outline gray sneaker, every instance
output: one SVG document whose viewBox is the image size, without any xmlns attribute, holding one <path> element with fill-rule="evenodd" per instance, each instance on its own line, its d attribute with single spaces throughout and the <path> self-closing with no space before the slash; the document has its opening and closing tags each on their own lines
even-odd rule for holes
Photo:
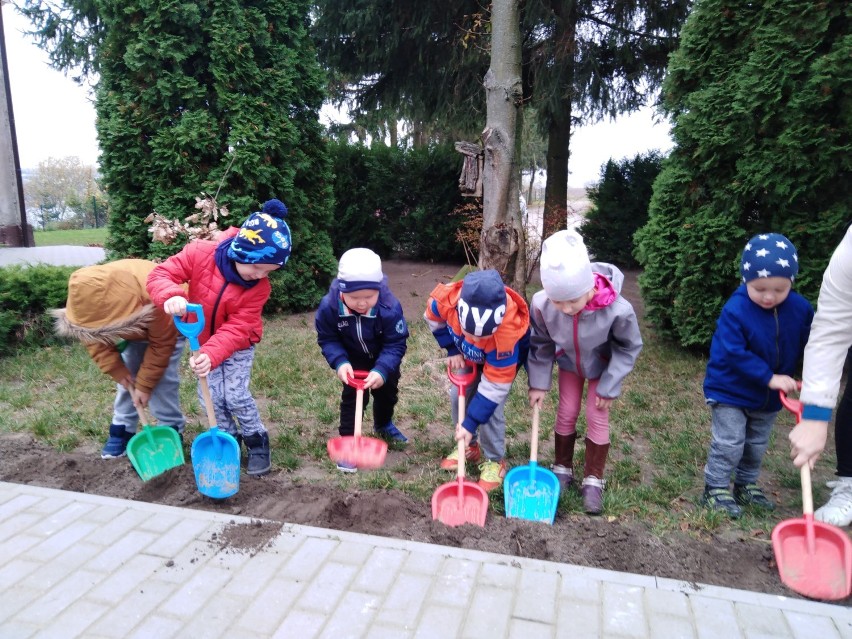
<svg viewBox="0 0 852 639">
<path fill-rule="evenodd" d="M 740 506 L 736 502 L 731 492 L 728 488 L 711 488 L 707 487 L 705 490 L 701 500 L 702 505 L 706 506 L 712 510 L 725 513 L 732 519 L 738 519 L 742 513 Z"/>
</svg>

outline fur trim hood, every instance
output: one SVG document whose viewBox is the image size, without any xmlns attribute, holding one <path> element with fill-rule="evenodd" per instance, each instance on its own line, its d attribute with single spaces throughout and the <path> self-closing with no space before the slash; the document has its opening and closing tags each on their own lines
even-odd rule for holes
<svg viewBox="0 0 852 639">
<path fill-rule="evenodd" d="M 124 318 L 119 319 L 112 323 L 97 327 L 91 328 L 72 323 L 68 318 L 65 308 L 50 311 L 55 320 L 55 330 L 58 335 L 75 339 L 87 344 L 96 344 L 113 345 L 122 340 L 146 339 L 149 325 L 154 318 L 157 310 L 155 306 L 149 303 L 144 306 L 138 311 Z"/>
</svg>

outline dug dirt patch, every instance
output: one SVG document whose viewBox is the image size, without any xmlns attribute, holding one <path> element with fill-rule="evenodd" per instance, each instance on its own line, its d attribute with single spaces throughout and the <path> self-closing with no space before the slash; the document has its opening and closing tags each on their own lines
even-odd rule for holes
<svg viewBox="0 0 852 639">
<path fill-rule="evenodd" d="M 284 522 L 375 535 L 682 580 L 696 585 L 711 584 L 767 593 L 796 596 L 781 585 L 770 544 L 767 539 L 734 535 L 699 538 L 678 532 L 655 535 L 642 520 L 576 515 L 558 516 L 553 526 L 517 519 L 507 519 L 490 511 L 484 528 L 468 525 L 453 529 L 432 520 L 429 502 L 415 500 L 401 491 L 363 491 L 353 487 L 328 485 L 310 464 L 293 471 L 277 471 L 259 480 L 243 475 L 238 493 L 225 501 L 214 501 L 199 494 L 189 462 L 143 484 L 127 460 L 101 460 L 94 444 L 69 452 L 58 452 L 26 433 L 0 433 L 0 480 L 249 517 L 253 523 L 227 527 L 214 542 L 221 550 L 257 552 L 274 538 Z M 384 269 L 411 322 L 420 319 L 429 293 L 437 282 L 450 280 L 458 270 L 458 265 L 387 261 Z M 641 307 L 634 274 L 628 274 L 624 295 Z"/>
</svg>

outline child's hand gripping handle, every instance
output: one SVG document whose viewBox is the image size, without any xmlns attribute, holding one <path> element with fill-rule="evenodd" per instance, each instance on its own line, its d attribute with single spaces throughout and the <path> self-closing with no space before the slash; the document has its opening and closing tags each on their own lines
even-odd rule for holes
<svg viewBox="0 0 852 639">
<path fill-rule="evenodd" d="M 205 319 L 202 305 L 194 303 L 187 303 L 186 307 L 188 316 L 192 312 L 196 317 L 196 322 L 191 322 L 185 321 L 175 315 L 174 320 L 175 324 L 178 329 L 189 341 L 192 352 L 199 350 L 200 346 L 198 339 L 198 335 L 202 332 L 205 326 Z"/>
</svg>

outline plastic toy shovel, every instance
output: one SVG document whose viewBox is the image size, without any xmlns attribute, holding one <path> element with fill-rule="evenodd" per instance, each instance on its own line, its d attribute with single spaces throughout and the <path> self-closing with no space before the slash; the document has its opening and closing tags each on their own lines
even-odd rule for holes
<svg viewBox="0 0 852 639">
<path fill-rule="evenodd" d="M 141 429 L 128 442 L 126 451 L 133 467 L 143 481 L 147 481 L 165 472 L 170 469 L 184 464 L 185 460 L 180 437 L 176 430 L 168 426 L 152 426 L 145 409 L 137 405 L 136 408 L 139 416 Z"/>
<path fill-rule="evenodd" d="M 456 526 L 469 523 L 484 527 L 489 503 L 488 495 L 484 489 L 476 483 L 465 481 L 465 453 L 463 441 L 458 440 L 458 468 L 456 481 L 446 483 L 438 487 L 432 497 L 432 518 L 450 526 Z M 469 373 L 457 374 L 448 368 L 448 377 L 458 387 L 459 403 L 459 421 L 463 420 L 465 415 L 465 389 L 476 377 L 477 370 L 475 364 Z"/>
<path fill-rule="evenodd" d="M 537 466 L 538 431 L 539 427 L 539 404 L 533 406 L 533 418 L 531 438 L 531 452 L 529 465 L 514 468 L 508 472 L 504 480 L 505 511 L 508 518 L 517 518 L 548 523 L 552 525 L 555 517 L 559 499 L 559 481 L 554 472 Z"/>
<path fill-rule="evenodd" d="M 334 438 L 328 441 L 327 448 L 330 458 L 336 462 L 347 462 L 363 469 L 373 469 L 381 467 L 384 463 L 386 457 L 388 446 L 386 442 L 376 438 L 362 436 L 362 428 L 364 381 L 368 375 L 369 371 L 353 371 L 353 377 L 348 378 L 348 384 L 356 389 L 356 398 L 354 436 L 343 436 Z"/>
<path fill-rule="evenodd" d="M 847 598 L 852 592 L 852 542 L 844 531 L 834 526 L 814 520 L 810 470 L 807 463 L 801 467 L 801 480 L 804 518 L 798 519 L 789 519 L 776 524 L 771 536 L 775 556 L 782 582 L 791 589 L 807 597 L 823 600 L 837 600 Z M 781 392 L 781 399 L 784 406 L 794 414 L 798 423 L 802 414 L 801 401 L 789 399 Z"/>
<path fill-rule="evenodd" d="M 191 449 L 191 458 L 198 490 L 204 495 L 216 499 L 227 498 L 237 493 L 239 488 L 240 468 L 240 454 L 239 445 L 233 436 L 218 429 L 213 405 L 206 376 L 199 379 L 210 429 L 194 439 Z M 197 352 L 200 347 L 197 337 L 204 328 L 204 318 L 202 306 L 198 304 L 187 304 L 187 313 L 195 313 L 196 322 L 185 322 L 175 316 L 174 321 L 179 331 L 188 338 L 192 352 Z"/>
</svg>

